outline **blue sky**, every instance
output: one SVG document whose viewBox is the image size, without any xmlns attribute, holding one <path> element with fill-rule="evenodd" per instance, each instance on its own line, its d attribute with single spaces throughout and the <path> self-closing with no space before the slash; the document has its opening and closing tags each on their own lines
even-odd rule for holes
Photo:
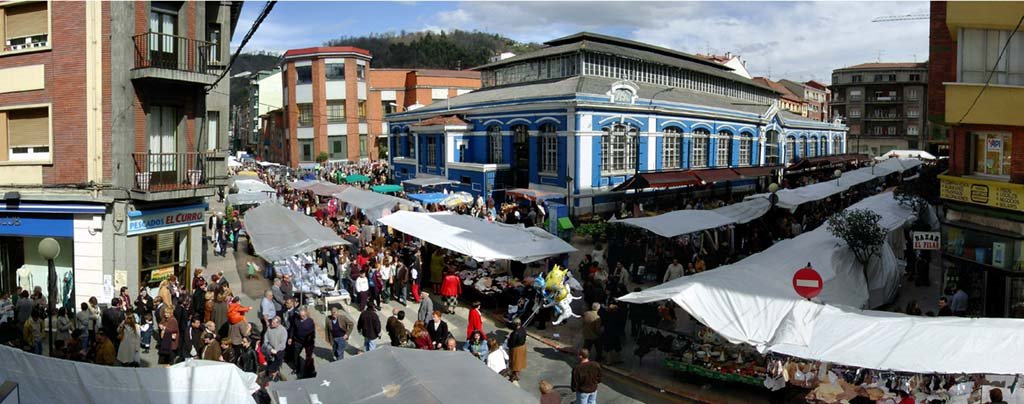
<svg viewBox="0 0 1024 404">
<path fill-rule="evenodd" d="M 300 2 L 280 1 L 247 46 L 246 51 L 264 50 L 274 52 L 319 45 L 332 38 L 405 30 L 410 31 L 463 29 L 498 33 L 516 40 L 540 42 L 584 30 L 619 36 L 693 53 L 710 51 L 721 54 L 728 51 L 742 56 L 752 74 L 780 79 L 829 81 L 832 69 L 864 62 L 883 61 L 926 61 L 928 46 L 928 20 L 872 23 L 874 17 L 928 12 L 928 2 L 514 2 Z M 263 6 L 263 2 L 246 2 L 233 41 L 237 45 Z"/>
</svg>

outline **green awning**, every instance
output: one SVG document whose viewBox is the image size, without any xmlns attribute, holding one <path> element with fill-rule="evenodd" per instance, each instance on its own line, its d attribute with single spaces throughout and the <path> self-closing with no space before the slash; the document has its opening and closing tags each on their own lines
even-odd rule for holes
<svg viewBox="0 0 1024 404">
<path fill-rule="evenodd" d="M 400 192 L 404 189 L 401 186 L 393 184 L 386 184 L 382 185 L 371 186 L 371 190 L 378 193 L 395 193 Z"/>
<path fill-rule="evenodd" d="M 352 174 L 354 175 L 350 175 L 345 178 L 346 182 L 350 184 L 355 183 L 362 183 L 369 182 L 370 178 L 364 175 L 358 174 Z"/>
<path fill-rule="evenodd" d="M 574 229 L 574 225 L 569 217 L 562 217 L 558 219 L 558 227 L 561 231 Z"/>
</svg>

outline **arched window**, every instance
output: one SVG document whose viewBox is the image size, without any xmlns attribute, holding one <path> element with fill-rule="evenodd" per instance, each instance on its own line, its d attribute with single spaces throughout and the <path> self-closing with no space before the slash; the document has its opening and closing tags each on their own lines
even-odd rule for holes
<svg viewBox="0 0 1024 404">
<path fill-rule="evenodd" d="M 636 168 L 635 144 L 638 140 L 639 133 L 637 129 L 628 125 L 616 124 L 615 125 L 604 128 L 604 135 L 601 141 L 601 171 L 602 175 L 624 172 Z"/>
<path fill-rule="evenodd" d="M 806 147 L 807 151 L 807 157 L 817 157 L 817 140 L 812 137 L 807 139 Z"/>
<path fill-rule="evenodd" d="M 828 142 L 827 137 L 823 136 L 819 139 L 819 154 L 824 156 L 830 154 L 827 149 L 828 147 Z"/>
<path fill-rule="evenodd" d="M 416 138 L 414 133 L 407 128 L 404 129 L 406 140 L 406 156 L 413 159 L 417 158 L 417 151 Z"/>
<path fill-rule="evenodd" d="M 706 168 L 708 165 L 708 154 L 709 138 L 710 132 L 705 129 L 700 128 L 693 130 L 693 135 L 691 143 L 691 168 Z"/>
<path fill-rule="evenodd" d="M 558 168 L 558 146 L 557 127 L 552 123 L 545 123 L 540 126 L 539 131 L 539 168 L 539 172 L 543 174 L 557 174 Z"/>
<path fill-rule="evenodd" d="M 765 165 L 775 165 L 779 164 L 779 136 L 778 132 L 774 130 L 771 130 L 766 133 L 765 154 Z"/>
<path fill-rule="evenodd" d="M 723 130 L 718 133 L 718 137 L 716 151 L 716 166 L 721 167 L 727 167 L 731 165 L 731 157 L 732 133 L 726 130 Z"/>
<path fill-rule="evenodd" d="M 792 136 L 789 136 L 786 141 L 785 152 L 784 156 L 785 160 L 791 162 L 796 159 L 795 148 L 796 139 Z"/>
<path fill-rule="evenodd" d="M 842 141 L 840 136 L 835 136 L 833 140 L 833 154 L 842 154 L 844 153 L 842 149 Z"/>
<path fill-rule="evenodd" d="M 799 158 L 807 158 L 806 141 L 806 137 L 800 137 L 796 139 L 796 144 L 795 148 L 797 153 L 793 157 L 794 159 Z"/>
<path fill-rule="evenodd" d="M 663 151 L 662 168 L 665 169 L 679 169 L 681 160 L 680 156 L 680 152 L 682 140 L 682 131 L 680 128 L 673 126 L 664 128 L 663 133 Z"/>
<path fill-rule="evenodd" d="M 739 166 L 747 166 L 751 164 L 752 137 L 741 133 L 739 137 L 739 149 L 738 154 L 739 162 Z"/>
<path fill-rule="evenodd" d="M 489 147 L 488 150 L 488 162 L 492 164 L 502 164 L 503 146 L 502 134 L 500 126 L 496 125 L 493 125 L 487 128 L 487 134 Z"/>
</svg>

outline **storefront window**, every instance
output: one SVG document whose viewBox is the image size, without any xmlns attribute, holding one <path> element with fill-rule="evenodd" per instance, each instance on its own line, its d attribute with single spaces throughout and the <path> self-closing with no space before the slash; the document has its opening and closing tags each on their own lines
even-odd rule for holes
<svg viewBox="0 0 1024 404">
<path fill-rule="evenodd" d="M 1019 271 L 1023 269 L 1017 263 L 1022 241 L 968 228 L 962 228 L 948 225 L 942 227 L 942 241 L 943 249 L 946 254 L 993 267 L 1011 271 Z"/>
<path fill-rule="evenodd" d="M 184 229 L 173 231 L 149 234 L 139 236 L 140 244 L 140 284 L 152 288 L 158 287 L 161 281 L 169 279 L 172 274 L 177 278 L 180 284 L 185 285 L 189 284 L 189 263 L 190 229 Z"/>
<path fill-rule="evenodd" d="M 974 133 L 972 137 L 974 144 L 973 152 L 974 168 L 975 173 L 979 174 L 1009 178 L 1010 173 L 1012 137 L 1006 133 Z"/>
<path fill-rule="evenodd" d="M 1012 318 L 1024 318 L 1024 278 L 1008 278 L 1008 282 L 1010 283 L 1008 302 L 1009 307 L 1008 312 L 1008 316 Z"/>
</svg>

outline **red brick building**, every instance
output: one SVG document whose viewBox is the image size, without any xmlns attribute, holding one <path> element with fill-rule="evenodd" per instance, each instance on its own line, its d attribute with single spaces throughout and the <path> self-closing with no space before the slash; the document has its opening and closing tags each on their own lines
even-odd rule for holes
<svg viewBox="0 0 1024 404">
<path fill-rule="evenodd" d="M 226 132 L 229 80 L 216 81 L 227 66 L 230 39 L 241 9 L 241 2 L 70 2 L 0 1 L 0 191 L 4 194 L 3 215 L 22 224 L 0 227 L 0 250 L 7 260 L 0 268 L 0 291 L 46 284 L 47 270 L 36 250 L 42 237 L 54 237 L 62 249 L 56 260 L 59 277 L 73 280 L 74 290 L 59 290 L 70 304 L 91 296 L 104 297 L 105 286 L 126 286 L 135 291 L 173 275 L 185 280 L 204 259 L 202 221 L 206 208 L 202 198 L 216 194 L 216 185 L 225 183 Z M 179 223 L 166 217 L 193 218 Z"/>
<path fill-rule="evenodd" d="M 313 164 L 323 156 L 328 161 L 353 161 L 379 159 L 386 151 L 386 134 L 385 115 L 419 105 L 425 106 L 481 87 L 479 72 L 424 69 L 370 69 L 371 55 L 368 51 L 351 46 L 294 49 L 286 52 L 282 61 L 282 79 L 284 104 L 285 128 L 283 135 L 287 140 L 289 159 L 276 162 L 296 167 L 302 164 Z"/>
</svg>

